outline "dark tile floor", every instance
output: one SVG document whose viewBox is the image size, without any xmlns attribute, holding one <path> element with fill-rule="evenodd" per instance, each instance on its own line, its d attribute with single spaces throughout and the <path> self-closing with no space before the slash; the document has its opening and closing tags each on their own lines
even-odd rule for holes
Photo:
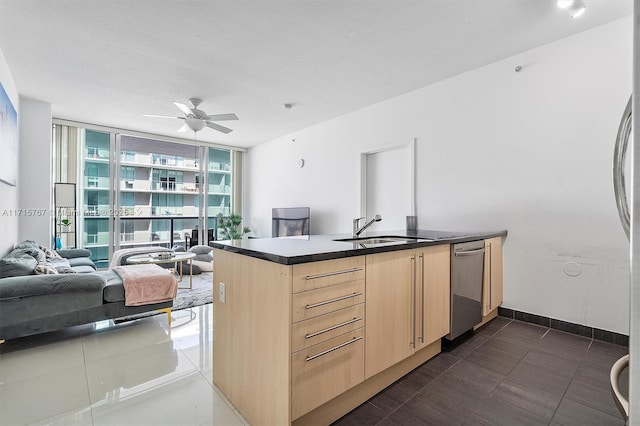
<svg viewBox="0 0 640 426">
<path fill-rule="evenodd" d="M 609 383 L 609 371 L 615 361 L 628 352 L 628 348 L 599 341 L 524 322 L 498 317 L 476 331 L 460 338 L 435 357 L 402 378 L 333 424 L 336 425 L 531 425 L 624 425 L 624 421 L 612 398 Z M 628 370 L 621 379 L 621 386 L 628 390 Z"/>
</svg>

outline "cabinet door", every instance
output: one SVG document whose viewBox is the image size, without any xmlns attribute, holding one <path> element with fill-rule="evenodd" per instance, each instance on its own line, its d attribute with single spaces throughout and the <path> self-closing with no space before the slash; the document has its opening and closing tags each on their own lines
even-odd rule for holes
<svg viewBox="0 0 640 426">
<path fill-rule="evenodd" d="M 291 391 L 292 419 L 296 419 L 355 386 L 363 381 L 363 367 L 364 351 L 363 338 L 364 332 L 363 327 L 292 354 L 291 363 L 292 374 Z"/>
<path fill-rule="evenodd" d="M 416 249 L 417 261 L 417 276 L 418 296 L 416 300 L 416 322 L 417 334 L 416 351 L 426 346 L 448 334 L 450 330 L 450 246 L 445 244 Z"/>
<path fill-rule="evenodd" d="M 503 256 L 502 237 L 491 238 L 485 241 L 485 255 L 484 272 L 483 295 L 483 316 L 487 315 L 494 310 L 502 303 L 503 295 Z"/>
<path fill-rule="evenodd" d="M 414 314 L 412 303 L 415 289 L 414 280 L 416 258 L 413 249 L 366 256 L 366 302 L 365 359 L 365 378 L 368 378 L 404 359 L 413 353 L 412 338 L 414 332 L 412 321 Z"/>
</svg>

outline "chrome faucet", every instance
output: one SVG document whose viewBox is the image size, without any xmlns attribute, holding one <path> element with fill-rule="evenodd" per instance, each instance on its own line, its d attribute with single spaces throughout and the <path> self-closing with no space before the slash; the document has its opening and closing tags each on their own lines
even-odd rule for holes
<svg viewBox="0 0 640 426">
<path fill-rule="evenodd" d="M 379 215 L 375 215 L 375 217 L 360 228 L 359 225 L 361 220 L 366 218 L 362 217 L 353 219 L 353 237 L 357 237 L 367 228 L 372 224 L 375 222 L 378 222 L 382 220 L 382 217 Z"/>
</svg>

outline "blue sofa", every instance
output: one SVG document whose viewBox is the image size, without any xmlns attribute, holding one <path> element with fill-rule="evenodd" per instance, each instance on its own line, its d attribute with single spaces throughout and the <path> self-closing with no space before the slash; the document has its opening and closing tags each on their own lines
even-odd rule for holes
<svg viewBox="0 0 640 426">
<path fill-rule="evenodd" d="M 0 259 L 0 341 L 57 330 L 71 326 L 109 319 L 113 319 L 161 309 L 169 314 L 174 301 L 137 306 L 125 306 L 124 288 L 120 277 L 111 270 L 97 271 L 94 263 L 90 260 L 91 252 L 85 249 L 72 249 L 53 251 L 37 245 L 34 241 L 25 241 L 15 246 L 12 251 Z"/>
</svg>

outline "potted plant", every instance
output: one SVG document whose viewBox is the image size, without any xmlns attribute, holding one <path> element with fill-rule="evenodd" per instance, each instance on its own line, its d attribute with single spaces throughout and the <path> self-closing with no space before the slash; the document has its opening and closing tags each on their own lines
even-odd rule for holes
<svg viewBox="0 0 640 426">
<path fill-rule="evenodd" d="M 242 239 L 243 235 L 251 232 L 250 228 L 246 227 L 241 227 L 242 217 L 238 214 L 231 214 L 227 217 L 224 217 L 221 213 L 217 215 L 218 219 L 218 226 L 220 229 L 220 234 L 223 239 L 227 239 L 231 240 Z"/>
<path fill-rule="evenodd" d="M 66 218 L 62 219 L 61 219 L 59 223 L 61 227 L 61 232 L 67 232 L 70 230 L 71 224 L 72 224 L 70 220 Z"/>
</svg>

